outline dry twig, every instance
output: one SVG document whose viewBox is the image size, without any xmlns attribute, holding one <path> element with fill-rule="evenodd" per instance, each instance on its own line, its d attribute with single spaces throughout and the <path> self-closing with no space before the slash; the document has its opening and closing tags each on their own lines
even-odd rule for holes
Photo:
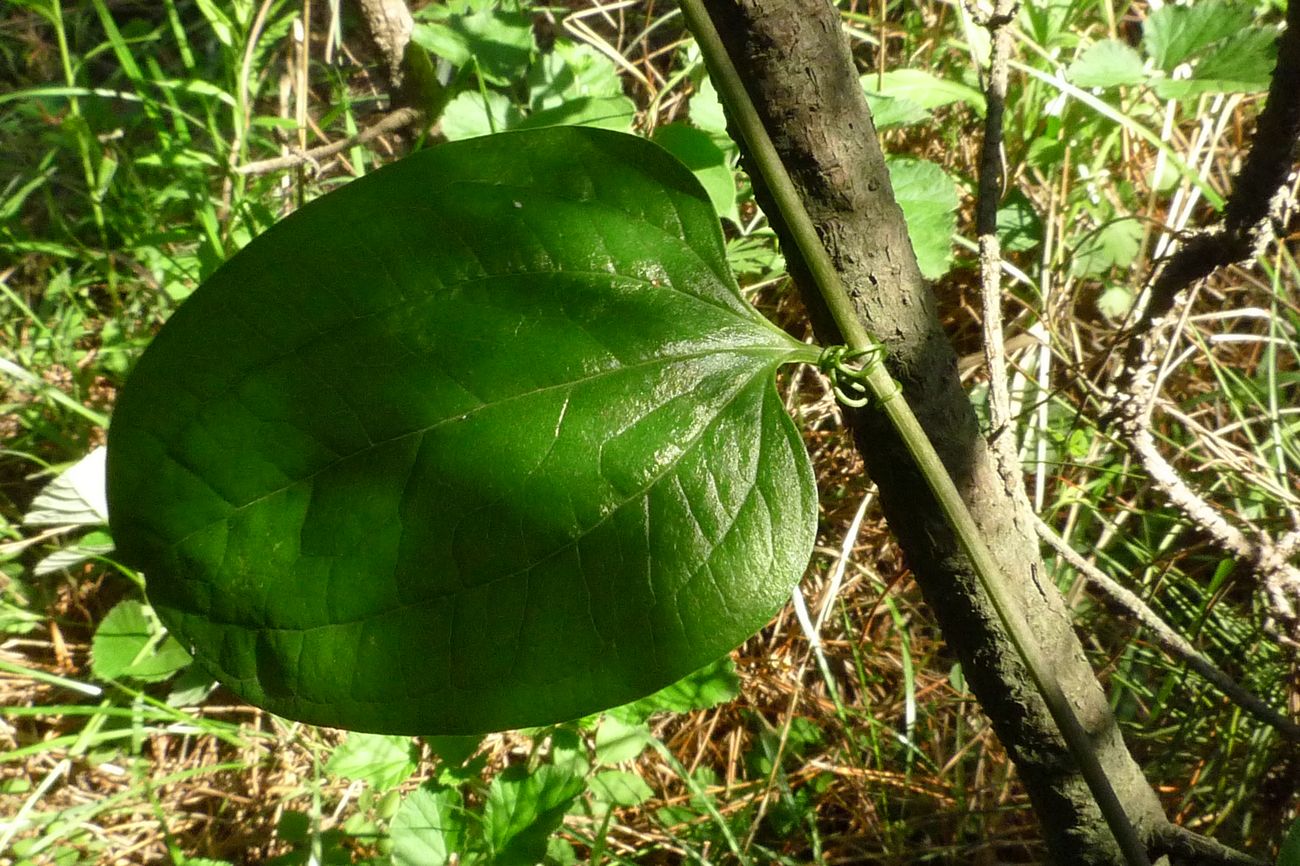
<svg viewBox="0 0 1300 866">
<path fill-rule="evenodd" d="M 1295 153 L 1300 134 L 1300 101 L 1294 97 L 1300 90 L 1300 1 L 1288 3 L 1286 27 L 1279 42 L 1279 54 L 1265 108 L 1260 115 L 1254 140 L 1225 209 L 1222 222 L 1189 238 L 1161 265 L 1144 298 L 1136 325 L 1129 331 L 1123 364 L 1110 389 L 1112 423 L 1143 465 L 1155 486 L 1197 527 L 1207 534 L 1221 550 L 1247 564 L 1257 576 L 1269 601 L 1279 638 L 1300 649 L 1300 569 L 1290 563 L 1296 545 L 1276 542 L 1264 532 L 1243 530 L 1196 492 L 1158 450 L 1151 428 L 1151 414 L 1158 395 L 1157 358 L 1169 326 L 1191 289 L 1220 268 L 1254 259 L 1274 235 L 1274 224 L 1280 220 L 1295 168 Z"/>
<path fill-rule="evenodd" d="M 398 109 L 388 114 L 374 124 L 345 139 L 306 150 L 245 164 L 236 169 L 237 173 L 247 175 L 270 173 L 298 166 L 307 163 L 314 163 L 381 136 L 417 123 L 424 118 L 425 112 L 408 107 Z"/>
</svg>

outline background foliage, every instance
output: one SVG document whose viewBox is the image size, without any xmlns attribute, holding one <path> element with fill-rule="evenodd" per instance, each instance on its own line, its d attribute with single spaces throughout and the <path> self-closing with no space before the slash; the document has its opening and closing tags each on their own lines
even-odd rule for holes
<svg viewBox="0 0 1300 866">
<path fill-rule="evenodd" d="M 299 204 L 406 151 L 397 136 L 275 174 L 242 174 L 239 165 L 353 134 L 386 106 L 382 76 L 350 7 L 308 2 L 16 2 L 0 14 L 0 437 L 0 863 L 132 862 L 437 863 L 458 851 L 462 862 L 1034 862 L 1036 830 L 1009 767 L 944 647 L 876 513 L 874 498 L 822 381 L 804 372 L 783 384 L 818 468 L 823 510 L 817 554 L 797 601 L 733 657 L 644 702 L 563 726 L 472 740 L 354 736 L 287 723 L 231 701 L 190 669 L 185 649 L 162 633 L 134 574 L 114 563 L 103 517 L 100 445 L 116 388 L 161 321 L 222 261 Z M 1089 0 L 1035 0 L 1017 18 L 1004 209 L 1019 438 L 1031 497 L 1041 516 L 1253 691 L 1295 712 L 1297 671 L 1262 628 L 1263 612 L 1248 579 L 1163 501 L 1098 419 L 1095 389 L 1135 290 L 1176 235 L 1220 207 L 1268 78 L 1278 3 L 1205 0 L 1186 6 Z M 430 141 L 554 123 L 584 123 L 648 134 L 696 171 L 725 222 L 728 258 L 757 305 L 801 339 L 807 329 L 704 72 L 675 10 L 649 1 L 537 6 L 465 0 L 419 9 L 416 41 L 430 52 L 449 99 Z M 1164 452 L 1220 508 L 1262 527 L 1288 528 L 1298 512 L 1300 366 L 1293 238 L 1245 269 L 1226 272 L 1199 292 L 1171 348 L 1156 427 Z M 974 69 L 985 39 L 960 3 L 893 3 L 840 6 L 925 272 L 935 285 L 977 403 L 982 399 L 971 209 L 982 95 Z M 1174 818 L 1266 858 L 1274 855 L 1297 805 L 1295 749 L 1160 653 L 1144 631 L 1107 611 L 1067 567 L 1056 571 L 1131 742 Z"/>
</svg>

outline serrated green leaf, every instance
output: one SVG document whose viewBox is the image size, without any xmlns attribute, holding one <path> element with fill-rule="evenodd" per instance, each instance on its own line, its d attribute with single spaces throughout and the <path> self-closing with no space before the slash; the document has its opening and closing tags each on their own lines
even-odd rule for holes
<svg viewBox="0 0 1300 866">
<path fill-rule="evenodd" d="M 997 230 L 1003 251 L 1021 252 L 1032 249 L 1042 241 L 1042 223 L 1033 204 L 1024 194 L 1017 190 L 1011 190 L 997 213 Z"/>
<path fill-rule="evenodd" d="M 1067 77 L 1071 82 L 1081 87 L 1093 87 L 1106 88 L 1139 84 L 1146 80 L 1142 58 L 1131 46 L 1115 40 L 1102 40 L 1088 47 L 1068 68 Z"/>
<path fill-rule="evenodd" d="M 946 273 L 952 261 L 952 238 L 956 228 L 956 212 L 959 202 L 955 181 L 939 166 L 926 160 L 895 158 L 887 160 L 895 196 L 906 218 L 908 233 L 915 251 L 921 272 L 927 279 L 936 279 Z"/>
<path fill-rule="evenodd" d="M 589 45 L 560 40 L 556 42 L 551 51 L 541 56 L 529 69 L 526 79 L 529 89 L 529 104 L 535 110 L 549 109 L 577 99 L 623 96 L 623 87 L 617 68 L 611 60 Z"/>
<path fill-rule="evenodd" d="M 768 227 L 762 227 L 747 235 L 738 236 L 727 240 L 727 257 L 729 265 L 738 274 L 749 274 L 767 277 L 778 275 L 785 270 L 785 261 L 776 241 L 775 232 Z"/>
<path fill-rule="evenodd" d="M 1190 6 L 1167 4 L 1153 12 L 1144 23 L 1143 46 L 1158 68 L 1170 73 L 1180 64 L 1188 61 L 1200 52 L 1215 43 L 1250 27 L 1254 13 L 1250 5 L 1229 0 L 1202 0 Z"/>
<path fill-rule="evenodd" d="M 818 514 L 807 454 L 773 384 L 778 365 L 808 356 L 808 348 L 766 322 L 741 296 L 726 266 L 721 230 L 706 195 L 689 171 L 649 141 L 594 129 L 554 128 L 469 140 L 418 153 L 313 202 L 248 245 L 189 298 L 158 335 L 121 391 L 109 436 L 108 483 L 111 525 L 122 559 L 143 571 L 158 614 L 220 680 L 248 700 L 290 718 L 378 733 L 472 733 L 562 721 L 645 696 L 722 655 L 764 624 L 784 602 L 810 556 Z"/>
<path fill-rule="evenodd" d="M 494 866 L 532 866 L 544 857 L 548 837 L 559 825 L 573 800 L 584 790 L 585 783 L 582 777 L 553 765 L 543 765 L 530 774 L 521 766 L 510 767 L 494 778 L 489 788 L 484 808 L 484 833 L 490 847 Z"/>
<path fill-rule="evenodd" d="M 639 756 L 650 744 L 651 734 L 645 723 L 625 721 L 620 715 L 610 713 L 604 716 L 597 729 L 595 739 L 595 756 L 599 763 L 610 765 L 632 760 Z"/>
<path fill-rule="evenodd" d="M 381 735 L 352 732 L 347 737 L 343 744 L 334 751 L 323 770 L 328 774 L 354 780 L 364 781 L 381 791 L 395 786 L 406 780 L 418 768 L 418 755 L 409 737 Z"/>
<path fill-rule="evenodd" d="M 1082 238 L 1075 249 L 1071 263 L 1071 271 L 1078 277 L 1101 275 L 1115 267 L 1125 267 L 1133 261 L 1139 249 L 1142 232 L 1142 225 L 1135 219 L 1117 219 L 1109 222 Z"/>
<path fill-rule="evenodd" d="M 628 807 L 640 805 L 654 796 L 654 791 L 641 777 L 631 772 L 619 770 L 608 770 L 597 774 L 591 779 L 590 788 L 595 798 L 601 801 L 615 806 Z"/>
<path fill-rule="evenodd" d="M 103 679 L 131 678 L 145 682 L 162 681 L 191 663 L 191 657 L 173 637 L 161 635 L 147 616 L 141 602 L 128 598 L 116 605 L 99 624 L 92 641 L 92 671 L 96 677 Z"/>
<path fill-rule="evenodd" d="M 493 3 L 470 2 L 428 7 L 422 16 L 433 20 L 416 22 L 411 39 L 418 45 L 457 66 L 470 66 L 486 81 L 499 86 L 509 85 L 523 75 L 528 66 L 535 48 L 530 14 L 522 11 L 500 9 Z"/>
<path fill-rule="evenodd" d="M 1111 284 L 1106 286 L 1096 300 L 1096 308 L 1106 317 L 1114 321 L 1121 321 L 1129 312 L 1135 299 L 1132 290 L 1127 286 L 1120 284 Z"/>
<path fill-rule="evenodd" d="M 591 767 L 591 763 L 588 759 L 588 750 L 586 741 L 579 734 L 575 726 L 566 725 L 550 729 L 550 745 L 548 757 L 550 763 L 571 774 L 585 777 Z"/>
<path fill-rule="evenodd" d="M 735 146 L 731 139 L 727 129 L 726 116 L 719 97 L 711 79 L 705 76 L 690 97 L 689 106 L 689 121 L 695 127 L 709 133 L 719 147 L 725 150 Z"/>
<path fill-rule="evenodd" d="M 1156 94 L 1162 98 L 1178 99 L 1208 93 L 1227 93 L 1260 92 L 1268 90 L 1277 54 L 1277 29 L 1269 27 L 1249 29 L 1237 33 L 1220 42 L 1194 66 L 1191 77 L 1177 79 L 1163 78 L 1155 82 Z"/>
<path fill-rule="evenodd" d="M 391 823 L 389 833 L 393 847 L 392 856 L 395 866 L 445 866 L 459 854 L 463 863 L 463 850 L 466 834 L 462 798 L 457 790 L 449 788 L 433 788 L 427 785 L 421 787 L 405 799 Z"/>
<path fill-rule="evenodd" d="M 33 568 L 33 574 L 37 577 L 64 570 L 89 559 L 110 553 L 114 548 L 112 537 L 106 532 L 94 531 L 85 534 L 73 543 L 42 558 Z"/>
</svg>

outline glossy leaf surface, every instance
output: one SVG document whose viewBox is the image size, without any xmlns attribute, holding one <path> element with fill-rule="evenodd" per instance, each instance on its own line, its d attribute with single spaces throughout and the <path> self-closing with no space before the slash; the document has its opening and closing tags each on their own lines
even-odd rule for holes
<svg viewBox="0 0 1300 866">
<path fill-rule="evenodd" d="M 217 677 L 249 701 L 291 718 L 377 733 L 468 733 L 561 721 L 642 697 L 717 658 L 762 626 L 786 598 L 810 555 L 816 520 L 815 489 L 806 453 L 773 385 L 775 369 L 809 350 L 763 320 L 741 297 L 726 267 L 722 239 L 709 199 L 687 169 L 645 140 L 600 130 L 555 128 L 456 142 L 414 155 L 309 204 L 253 242 L 196 291 L 160 332 L 121 392 L 109 436 L 108 487 L 111 527 L 123 560 L 145 572 L 150 599 L 168 627 Z"/>
</svg>

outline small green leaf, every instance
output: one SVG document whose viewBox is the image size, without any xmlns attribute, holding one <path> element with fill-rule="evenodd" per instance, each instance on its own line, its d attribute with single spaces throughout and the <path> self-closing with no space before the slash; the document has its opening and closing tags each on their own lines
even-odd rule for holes
<svg viewBox="0 0 1300 866">
<path fill-rule="evenodd" d="M 526 79 L 529 87 L 529 104 L 535 110 L 551 109 L 578 99 L 623 96 L 623 87 L 617 68 L 611 60 L 589 45 L 560 40 L 556 42 L 551 51 L 538 59 L 530 68 Z"/>
<path fill-rule="evenodd" d="M 441 130 L 449 142 L 492 134 L 510 129 L 521 121 L 522 115 L 507 96 L 494 91 L 479 92 L 475 90 L 461 92 L 446 105 L 441 120 Z"/>
<path fill-rule="evenodd" d="M 689 99 L 689 121 L 695 127 L 709 133 L 716 143 L 725 150 L 729 143 L 733 147 L 727 128 L 726 116 L 719 97 L 711 79 L 706 76 L 702 79 Z"/>
<path fill-rule="evenodd" d="M 1262 92 L 1268 90 L 1276 60 L 1276 28 L 1248 28 L 1221 41 L 1194 66 L 1191 77 L 1175 79 L 1165 78 L 1156 81 L 1156 93 L 1163 98 L 1182 98 L 1208 93 Z"/>
<path fill-rule="evenodd" d="M 718 217 L 692 173 L 645 139 L 587 128 L 557 127 L 444 144 L 376 171 L 311 203 L 246 246 L 193 294 L 165 325 L 121 390 L 109 435 L 108 486 L 111 526 L 122 560 L 143 572 L 158 615 L 218 679 L 249 701 L 290 718 L 377 733 L 460 734 L 555 723 L 643 697 L 718 658 L 765 624 L 786 600 L 810 556 L 817 520 L 815 489 L 806 451 L 773 383 L 779 365 L 808 356 L 808 348 L 767 322 L 744 300 L 727 268 Z"/>
<path fill-rule="evenodd" d="M 939 77 L 922 69 L 903 68 L 886 72 L 881 76 L 867 74 L 860 79 L 865 90 L 884 96 L 904 99 L 923 110 L 929 110 L 956 103 L 965 103 L 982 116 L 985 110 L 985 98 L 979 90 L 963 83 Z"/>
<path fill-rule="evenodd" d="M 649 696 L 613 711 L 627 722 L 642 721 L 657 712 L 685 713 L 700 709 L 707 709 L 732 700 L 740 694 L 740 681 L 735 671 L 735 663 L 728 657 L 723 657 Z"/>
<path fill-rule="evenodd" d="M 489 788 L 484 809 L 484 834 L 490 846 L 494 866 L 532 866 L 544 857 L 549 836 L 559 825 L 573 800 L 582 792 L 585 786 L 583 778 L 553 765 L 543 765 L 531 774 L 522 766 L 511 766 L 494 778 Z"/>
<path fill-rule="evenodd" d="M 1004 251 L 1021 252 L 1035 248 L 1041 241 L 1043 228 L 1042 223 L 1033 204 L 1024 194 L 1017 190 L 1012 190 L 1007 196 L 997 215 L 997 231 Z"/>
<path fill-rule="evenodd" d="M 683 124 L 672 124 L 656 129 L 653 140 L 689 168 L 705 189 L 717 213 L 738 223 L 739 219 L 736 206 L 736 184 L 726 153 L 715 144 L 709 133 Z"/>
<path fill-rule="evenodd" d="M 92 671 L 96 677 L 103 679 L 132 678 L 146 683 L 164 680 L 191 663 L 190 654 L 170 635 L 163 635 L 146 614 L 143 603 L 131 598 L 119 603 L 104 617 L 96 631 L 92 643 Z"/>
<path fill-rule="evenodd" d="M 866 89 L 865 94 L 872 116 L 873 122 L 878 130 L 896 126 L 906 126 L 927 121 L 932 118 L 932 114 L 917 103 L 904 97 L 887 96 Z M 864 87 L 869 80 L 874 80 L 875 76 L 863 76 Z"/>
<path fill-rule="evenodd" d="M 595 775 L 590 782 L 591 791 L 597 800 L 616 806 L 629 807 L 640 805 L 654 796 L 654 791 L 641 777 L 631 772 L 619 770 L 608 770 Z"/>
<path fill-rule="evenodd" d="M 1101 275 L 1115 267 L 1127 267 L 1136 256 L 1141 242 L 1142 230 L 1141 223 L 1133 219 L 1115 219 L 1085 236 L 1076 246 L 1071 264 L 1071 271 L 1079 277 Z"/>
<path fill-rule="evenodd" d="M 406 780 L 418 768 L 418 756 L 410 737 L 380 735 L 351 732 L 341 746 L 334 751 L 324 768 L 326 773 L 348 779 L 364 781 L 381 791 L 395 786 Z"/>
<path fill-rule="evenodd" d="M 87 533 L 72 543 L 42 558 L 33 568 L 33 574 L 37 577 L 64 570 L 88 559 L 110 553 L 114 548 L 113 540 L 107 532 L 95 531 Z"/>
<path fill-rule="evenodd" d="M 766 278 L 784 273 L 785 261 L 776 241 L 775 232 L 769 227 L 762 227 L 749 234 L 732 238 L 727 241 L 727 261 L 735 273 L 760 276 Z"/>
<path fill-rule="evenodd" d="M 1115 40 L 1102 40 L 1090 46 L 1068 68 L 1067 77 L 1071 82 L 1081 87 L 1108 88 L 1142 83 L 1146 78 L 1141 57 L 1132 47 Z"/>
<path fill-rule="evenodd" d="M 85 526 L 102 525 L 108 521 L 105 491 L 105 467 L 106 449 L 100 446 L 66 469 L 50 482 L 36 495 L 23 519 L 25 526 Z"/>
<path fill-rule="evenodd" d="M 523 75 L 531 59 L 534 47 L 531 17 L 527 12 L 499 9 L 496 2 L 469 1 L 426 7 L 419 17 L 433 20 L 416 22 L 411 39 L 425 49 L 459 67 L 469 65 L 487 82 L 502 86 L 509 85 Z"/>
<path fill-rule="evenodd" d="M 277 821 L 276 834 L 279 840 L 294 844 L 301 844 L 307 842 L 310 838 L 312 826 L 311 816 L 304 812 L 296 810 L 285 810 Z"/>
<path fill-rule="evenodd" d="M 395 866 L 445 866 L 459 856 L 461 862 L 465 862 L 463 848 L 466 838 L 466 830 L 462 798 L 457 790 L 448 788 L 434 788 L 425 784 L 405 799 L 391 823 L 389 833 L 393 845 L 392 856 Z"/>
<path fill-rule="evenodd" d="M 547 841 L 547 849 L 543 866 L 575 866 L 578 862 L 577 853 L 572 845 L 566 840 L 553 834 Z"/>
<path fill-rule="evenodd" d="M 959 202 L 955 182 L 941 167 L 929 161 L 899 158 L 888 159 L 891 182 L 897 200 L 905 216 L 911 241 L 916 253 L 921 272 L 927 279 L 936 279 L 946 273 L 952 262 L 952 237 L 956 230 L 956 212 Z"/>
<path fill-rule="evenodd" d="M 1109 284 L 1103 290 L 1096 300 L 1096 306 L 1099 312 L 1112 321 L 1120 321 L 1128 314 L 1135 299 L 1132 291 L 1128 286 L 1121 284 Z"/>
<path fill-rule="evenodd" d="M 482 738 L 478 736 L 428 736 L 422 738 L 433 754 L 445 764 L 456 766 L 462 765 L 477 753 L 482 743 Z"/>
<path fill-rule="evenodd" d="M 607 714 L 602 719 L 596 731 L 595 744 L 595 753 L 597 761 L 603 764 L 610 765 L 632 760 L 639 756 L 650 744 L 651 734 L 645 723 L 627 722 L 615 714 Z"/>
<path fill-rule="evenodd" d="M 573 725 L 566 725 L 551 729 L 549 757 L 550 763 L 571 774 L 585 777 L 591 767 L 591 763 L 588 759 L 588 750 L 586 742 Z"/>
</svg>

